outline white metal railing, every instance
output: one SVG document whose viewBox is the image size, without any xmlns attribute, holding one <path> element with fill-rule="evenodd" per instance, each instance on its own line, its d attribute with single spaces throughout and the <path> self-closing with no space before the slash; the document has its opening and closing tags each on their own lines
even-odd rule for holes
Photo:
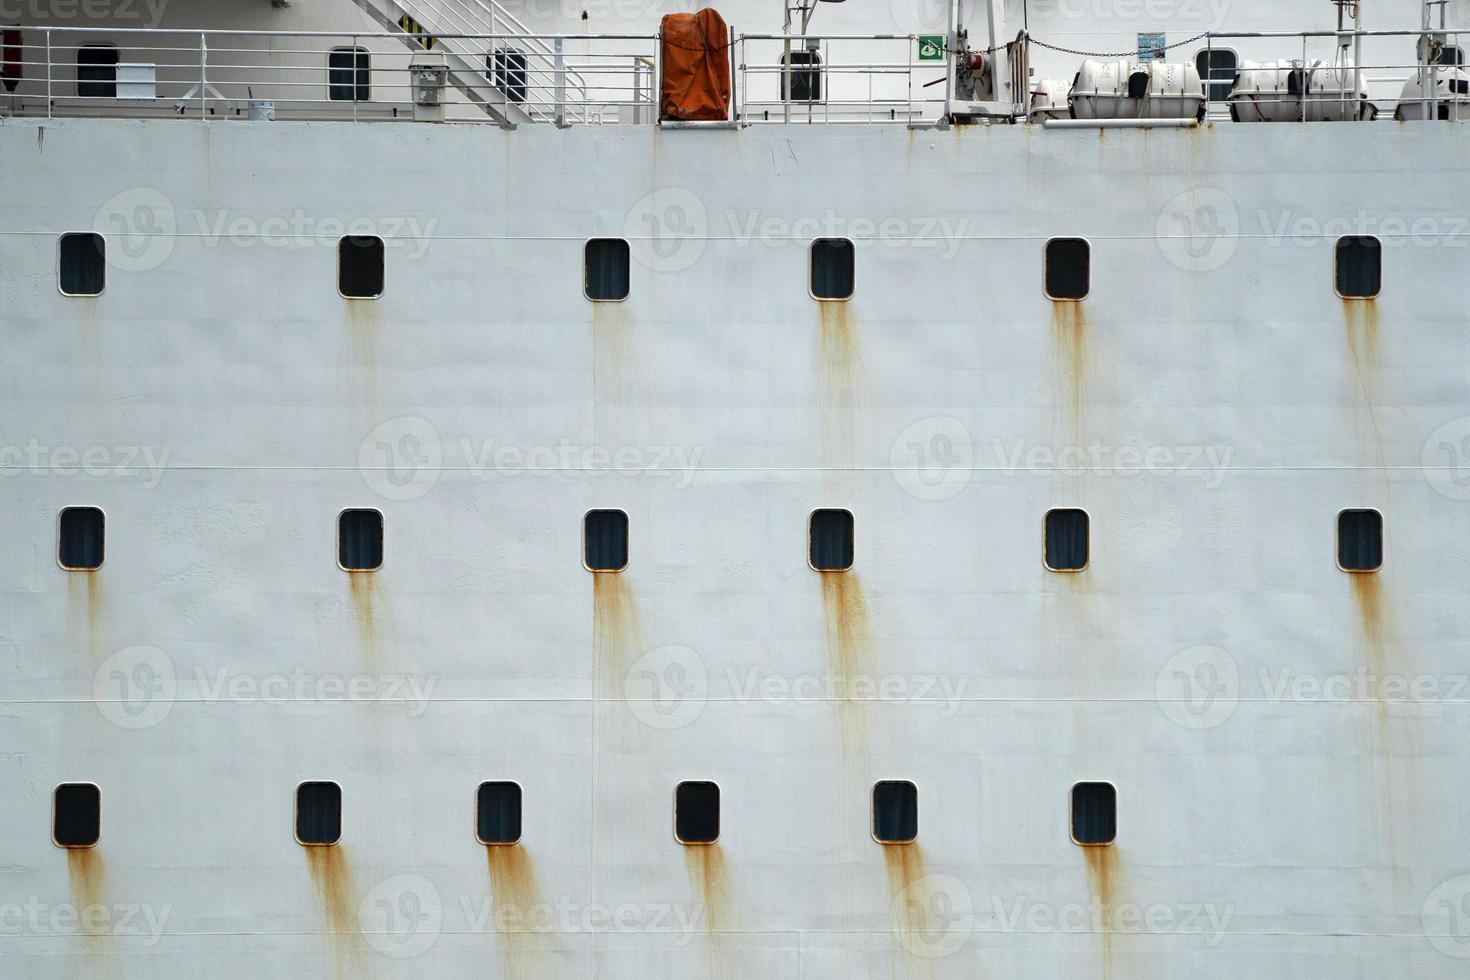
<svg viewBox="0 0 1470 980">
<path fill-rule="evenodd" d="M 652 124 L 658 120 L 661 41 L 653 34 L 440 33 L 431 35 L 388 31 L 350 33 L 22 27 L 18 80 L 8 77 L 0 99 L 0 115 L 174 116 L 212 118 L 271 114 L 281 118 L 383 120 L 416 118 L 412 65 L 427 60 L 421 49 L 404 45 L 405 36 L 455 54 L 459 84 L 497 90 L 531 122 Z M 732 87 L 731 119 L 738 124 L 908 124 L 939 119 L 948 111 L 948 62 L 917 61 L 917 35 L 823 35 L 733 34 L 729 52 Z M 1287 102 L 1306 120 L 1325 107 L 1350 115 L 1363 83 L 1383 119 L 1392 118 L 1406 80 L 1420 81 L 1425 114 L 1470 121 L 1470 100 L 1440 91 L 1441 79 L 1463 87 L 1466 76 L 1450 65 L 1419 65 L 1414 52 L 1422 30 L 1345 32 L 1208 33 L 1169 54 L 1172 60 L 1192 60 L 1228 46 L 1240 61 L 1299 61 L 1310 92 L 1234 103 L 1238 111 Z M 445 89 L 444 117 L 454 121 L 484 121 L 483 94 Z M 1206 118 L 1229 118 L 1224 77 L 1206 80 Z M 444 19 L 451 5 L 466 9 L 482 0 L 409 0 L 404 9 Z M 108 64 L 89 64 L 78 52 L 102 38 L 116 47 Z M 1030 58 L 1029 46 L 1049 47 L 1079 62 L 1084 55 L 1023 36 L 1020 57 Z M 1463 52 L 1470 46 L 1470 31 L 1434 31 Z M 364 50 L 365 68 L 350 60 L 332 64 L 333 51 Z"/>
<path fill-rule="evenodd" d="M 918 35 L 824 35 L 744 34 L 734 40 L 736 120 L 745 123 L 793 123 L 852 124 L 904 123 L 937 118 L 945 112 L 947 72 L 945 62 L 916 62 Z"/>
</svg>

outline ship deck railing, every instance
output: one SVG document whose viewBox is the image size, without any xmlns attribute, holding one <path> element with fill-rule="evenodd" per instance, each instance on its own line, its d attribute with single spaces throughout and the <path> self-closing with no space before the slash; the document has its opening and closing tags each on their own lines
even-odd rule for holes
<svg viewBox="0 0 1470 980">
<path fill-rule="evenodd" d="M 407 121 L 426 118 L 412 68 L 453 51 L 439 117 L 450 122 L 499 122 L 511 113 L 524 122 L 658 125 L 662 46 L 656 34 L 420 34 L 40 27 L 19 27 L 19 44 L 6 44 L 0 115 L 36 117 L 93 116 L 204 119 L 263 118 L 314 120 Z M 834 125 L 931 124 L 946 116 L 952 94 L 947 60 L 920 60 L 920 34 L 741 34 L 733 31 L 727 50 L 731 80 L 731 113 L 714 125 L 808 124 Z M 1423 30 L 1386 31 L 1210 32 L 1168 53 L 1168 59 L 1214 63 L 1213 52 L 1229 48 L 1237 63 L 1298 59 L 1322 72 L 1348 72 L 1365 83 L 1380 119 L 1392 119 L 1406 80 L 1417 79 L 1426 86 L 1458 66 L 1418 64 L 1414 48 Z M 1072 72 L 1087 54 L 1023 35 L 1013 49 L 1028 68 L 1044 52 L 1054 62 L 1073 58 Z M 1206 122 L 1229 119 L 1226 78 L 1205 76 Z M 1433 31 L 1464 58 L 1470 31 Z M 1285 99 L 1303 111 L 1330 98 L 1350 100 L 1344 93 Z M 1449 119 L 1470 118 L 1466 101 L 1448 101 Z M 510 113 L 487 111 L 485 92 L 494 93 Z M 1334 67 L 1344 49 L 1352 53 L 1352 65 Z"/>
</svg>

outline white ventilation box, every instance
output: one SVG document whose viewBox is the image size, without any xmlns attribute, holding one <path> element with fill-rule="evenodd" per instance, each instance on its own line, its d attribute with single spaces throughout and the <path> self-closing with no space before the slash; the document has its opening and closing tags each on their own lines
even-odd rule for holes
<svg viewBox="0 0 1470 980">
<path fill-rule="evenodd" d="M 115 66 L 116 74 L 116 97 L 120 100 L 146 101 L 156 99 L 156 64 L 130 63 L 120 63 Z"/>
</svg>

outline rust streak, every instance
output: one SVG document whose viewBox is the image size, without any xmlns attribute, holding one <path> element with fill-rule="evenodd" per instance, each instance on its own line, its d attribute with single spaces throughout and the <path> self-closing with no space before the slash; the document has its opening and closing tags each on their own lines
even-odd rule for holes
<svg viewBox="0 0 1470 980">
<path fill-rule="evenodd" d="M 698 895 L 703 906 L 701 919 L 706 932 L 715 933 L 725 927 L 725 918 L 727 885 L 725 860 L 721 847 L 716 843 L 705 845 L 685 845 L 683 849 L 691 883 Z"/>
<path fill-rule="evenodd" d="M 350 864 L 342 845 L 304 846 L 307 864 L 321 903 L 327 926 L 330 931 L 339 975 L 356 976 L 360 973 L 357 967 L 358 951 L 350 938 L 360 932 L 355 916 L 356 889 Z"/>
<path fill-rule="evenodd" d="M 355 619 L 357 623 L 364 659 L 371 665 L 376 665 L 378 648 L 378 615 L 377 604 L 379 588 L 378 573 L 370 571 L 347 571 Z"/>
<path fill-rule="evenodd" d="M 853 571 L 840 572 L 821 572 L 829 667 L 833 680 L 844 748 L 849 751 L 861 748 L 865 742 L 866 729 L 863 702 L 860 698 L 866 685 L 874 682 L 868 613 L 859 578 Z"/>
<path fill-rule="evenodd" d="M 1378 350 L 1380 333 L 1378 312 L 1375 299 L 1344 299 L 1342 303 L 1347 345 L 1361 402 L 1361 409 L 1372 432 L 1377 450 L 1377 461 L 1381 468 L 1384 464 L 1382 435 L 1375 415 L 1376 387 L 1375 381 L 1380 371 Z"/>
<path fill-rule="evenodd" d="M 935 895 L 926 889 L 927 867 L 921 846 L 915 842 L 906 844 L 882 844 L 889 886 L 891 909 L 899 935 L 899 942 L 895 948 L 895 956 L 900 948 L 913 952 L 933 948 L 934 941 L 949 925 L 935 915 L 942 910 L 935 903 Z M 932 959 L 920 956 L 901 958 L 905 966 L 901 968 L 895 963 L 895 975 L 913 975 L 916 970 L 925 975 L 932 975 L 935 965 Z"/>
<path fill-rule="evenodd" d="M 850 465 L 854 457 L 855 419 L 857 407 L 861 400 L 865 371 L 851 303 L 842 301 L 819 301 L 819 385 L 823 402 L 823 433 L 828 465 Z"/>
<path fill-rule="evenodd" d="M 1087 318 L 1083 302 L 1052 300 L 1052 324 L 1054 339 L 1054 367 L 1057 389 L 1056 404 L 1063 413 L 1066 427 L 1065 437 L 1069 445 L 1081 446 L 1084 441 L 1087 338 Z"/>
<path fill-rule="evenodd" d="M 502 938 L 502 948 L 506 977 L 514 979 L 535 976 L 536 958 L 536 916 L 543 903 L 531 856 L 522 845 L 485 845 L 487 865 L 494 914 L 495 928 Z"/>
<path fill-rule="evenodd" d="M 1082 846 L 1091 892 L 1096 902 L 1100 920 L 1100 935 L 1102 954 L 1102 977 L 1107 980 L 1113 976 L 1115 912 L 1120 884 L 1120 865 L 1116 845 L 1101 846 Z"/>
<path fill-rule="evenodd" d="M 102 856 L 96 847 L 83 848 L 70 848 L 66 850 L 71 896 L 78 915 L 78 929 L 85 938 L 89 951 L 97 952 L 97 941 L 106 935 L 105 926 L 102 931 L 95 931 L 88 926 L 106 922 L 108 918 L 86 911 L 96 905 L 108 910 L 106 871 Z"/>
<path fill-rule="evenodd" d="M 605 695 L 614 696 L 620 691 L 623 677 L 640 654 L 642 639 L 636 601 L 628 581 L 621 572 L 595 572 L 593 576 L 594 607 L 593 614 L 594 652 Z"/>
</svg>

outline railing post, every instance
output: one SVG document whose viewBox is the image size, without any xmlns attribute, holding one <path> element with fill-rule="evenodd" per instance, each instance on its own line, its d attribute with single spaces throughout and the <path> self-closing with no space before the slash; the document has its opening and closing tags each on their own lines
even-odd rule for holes
<svg viewBox="0 0 1470 980">
<path fill-rule="evenodd" d="M 559 36 L 554 39 L 553 47 L 554 57 L 554 118 L 555 124 L 558 128 L 565 126 L 565 90 L 566 86 L 565 67 L 563 48 L 563 39 Z"/>
<path fill-rule="evenodd" d="M 201 120 L 207 119 L 208 97 L 207 70 L 207 35 L 201 31 L 199 36 L 201 61 L 200 95 L 201 101 Z"/>
<path fill-rule="evenodd" d="M 51 118 L 52 114 L 52 49 L 51 32 L 48 28 L 45 32 L 46 42 L 46 87 L 47 119 Z"/>
</svg>

